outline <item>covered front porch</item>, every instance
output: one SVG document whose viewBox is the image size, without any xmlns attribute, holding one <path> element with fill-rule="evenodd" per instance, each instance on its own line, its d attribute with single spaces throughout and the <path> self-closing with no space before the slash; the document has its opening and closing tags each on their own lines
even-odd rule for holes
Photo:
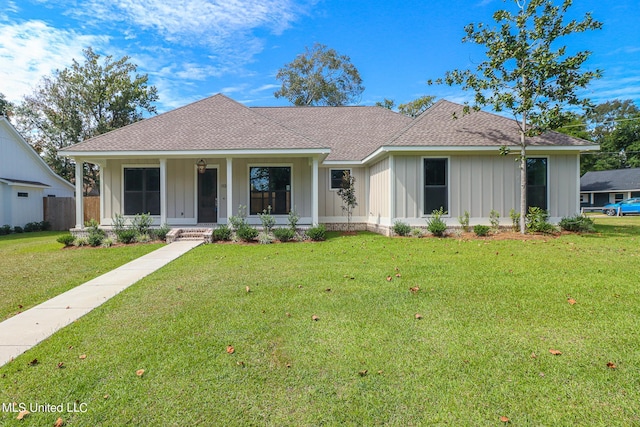
<svg viewBox="0 0 640 427">
<path fill-rule="evenodd" d="M 300 216 L 300 226 L 316 225 L 319 221 L 319 164 L 327 154 L 319 150 L 308 150 L 304 153 L 275 152 L 271 150 L 267 153 L 237 153 L 233 156 L 221 156 L 217 153 L 193 153 L 189 156 L 185 155 L 162 156 L 140 155 L 92 157 L 86 156 L 74 156 L 76 176 L 82 176 L 84 162 L 96 165 L 100 171 L 100 218 L 94 218 L 103 227 L 107 229 L 113 224 L 113 217 L 121 215 L 130 221 L 138 214 L 149 214 L 153 219 L 153 226 L 167 225 L 173 229 L 211 229 L 220 224 L 228 224 L 230 216 L 237 215 L 244 209 L 249 224 L 260 225 L 259 213 L 269 209 L 279 225 L 286 225 L 289 212 L 294 210 Z M 82 179 L 76 179 L 76 188 L 76 231 L 84 230 L 83 196 Z"/>
</svg>

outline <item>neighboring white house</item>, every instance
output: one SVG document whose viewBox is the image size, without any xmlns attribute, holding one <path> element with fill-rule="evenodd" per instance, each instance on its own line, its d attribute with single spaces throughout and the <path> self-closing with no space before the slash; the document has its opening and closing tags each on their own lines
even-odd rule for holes
<svg viewBox="0 0 640 427">
<path fill-rule="evenodd" d="M 640 197 L 640 168 L 628 168 L 624 169 L 597 171 L 591 171 L 586 173 L 582 176 L 580 181 L 581 203 L 581 207 L 601 207 L 609 203 L 616 203 L 629 198 L 636 197 Z"/>
<path fill-rule="evenodd" d="M 0 225 L 23 226 L 28 223 L 43 221 L 43 197 L 74 197 L 74 186 L 53 172 L 43 160 L 24 139 L 5 117 L 0 116 Z"/>
<path fill-rule="evenodd" d="M 519 166 L 516 158 L 519 136 L 517 124 L 511 119 L 481 111 L 462 115 L 463 106 L 442 100 L 414 119 L 380 107 L 366 106 L 325 107 L 248 107 L 219 94 L 188 105 L 107 133 L 61 150 L 60 154 L 76 160 L 76 173 L 81 174 L 83 162 L 100 165 L 101 225 L 110 225 L 114 214 L 131 215 L 150 212 L 157 224 L 185 227 L 228 222 L 229 216 L 237 214 L 239 205 L 247 206 L 248 221 L 259 225 L 259 214 L 270 205 L 279 224 L 286 224 L 289 211 L 295 209 L 301 218 L 300 225 L 324 223 L 330 228 L 342 228 L 346 222 L 337 193 L 344 170 L 355 176 L 358 205 L 353 213 L 353 221 L 359 228 L 388 233 L 396 220 L 421 227 L 436 208 L 447 212 L 445 219 L 450 226 L 460 225 L 456 219 L 467 211 L 473 223 L 489 223 L 490 211 L 497 210 L 505 224 L 510 224 L 509 210 L 520 210 Z M 527 204 L 545 208 L 553 221 L 579 213 L 580 152 L 599 148 L 590 142 L 553 132 L 529 139 Z M 83 201 L 80 196 L 76 202 L 76 218 L 82 218 Z M 499 156 L 500 146 L 511 146 L 513 155 Z"/>
</svg>

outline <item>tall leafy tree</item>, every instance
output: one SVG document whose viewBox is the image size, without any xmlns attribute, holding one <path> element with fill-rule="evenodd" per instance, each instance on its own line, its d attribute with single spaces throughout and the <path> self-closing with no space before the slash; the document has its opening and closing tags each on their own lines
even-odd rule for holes
<svg viewBox="0 0 640 427">
<path fill-rule="evenodd" d="M 599 29 L 603 26 L 588 13 L 580 20 L 565 21 L 564 16 L 572 4 L 572 0 L 564 0 L 561 6 L 556 6 L 552 0 L 514 0 L 516 13 L 506 10 L 497 10 L 493 16 L 496 26 L 492 27 L 482 23 L 466 25 L 463 41 L 485 46 L 487 59 L 479 64 L 475 70 L 454 70 L 445 73 L 445 77 L 435 82 L 451 85 L 461 85 L 463 89 L 472 91 L 474 95 L 473 109 L 489 106 L 496 112 L 508 111 L 513 115 L 519 126 L 519 154 L 521 194 L 520 207 L 521 216 L 520 231 L 525 232 L 527 173 L 526 149 L 530 137 L 558 126 L 558 122 L 563 118 L 562 111 L 568 105 L 587 107 L 590 100 L 578 97 L 578 90 L 587 86 L 592 79 L 600 77 L 601 70 L 582 71 L 583 65 L 590 55 L 590 51 L 580 51 L 573 54 L 567 54 L 567 46 L 561 43 L 562 37 L 591 30 Z M 508 149 L 504 146 L 500 151 L 507 155 Z M 471 107 L 466 105 L 465 112 L 469 112 Z"/>
<path fill-rule="evenodd" d="M 364 89 L 360 75 L 348 56 L 342 55 L 322 44 L 317 43 L 310 49 L 305 47 L 305 52 L 297 57 L 278 71 L 276 78 L 282 82 L 281 88 L 274 93 L 276 98 L 285 97 L 295 106 L 317 105 L 340 106 L 359 102 L 362 93 Z"/>
<path fill-rule="evenodd" d="M 40 152 L 47 163 L 60 175 L 67 179 L 71 180 L 74 174 L 74 166 L 66 159 L 58 157 L 58 150 L 65 147 L 143 119 L 145 113 L 156 113 L 156 107 L 152 104 L 158 99 L 156 87 L 148 85 L 148 75 L 137 74 L 137 65 L 133 64 L 127 55 L 115 61 L 112 56 L 102 57 L 89 48 L 83 51 L 85 61 L 81 63 L 74 59 L 71 66 L 43 78 L 32 94 L 25 97 L 21 105 L 16 108 L 15 115 L 18 128 L 30 143 Z M 95 185 L 98 173 L 92 168 L 87 166 L 85 177 Z"/>
<path fill-rule="evenodd" d="M 397 109 L 399 113 L 414 118 L 418 116 L 429 108 L 433 104 L 436 96 L 425 95 L 403 104 L 399 104 Z M 393 110 L 396 106 L 395 100 L 384 98 L 384 100 L 376 102 L 375 105 L 386 109 Z"/>
<path fill-rule="evenodd" d="M 10 116 L 11 112 L 13 106 L 11 102 L 8 101 L 3 93 L 0 93 L 0 116 L 6 116 L 6 117 Z"/>
</svg>

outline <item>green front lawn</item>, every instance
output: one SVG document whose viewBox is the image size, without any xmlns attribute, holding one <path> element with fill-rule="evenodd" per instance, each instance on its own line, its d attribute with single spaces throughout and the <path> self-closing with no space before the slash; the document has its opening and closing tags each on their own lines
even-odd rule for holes
<svg viewBox="0 0 640 427">
<path fill-rule="evenodd" d="M 57 237 L 67 233 L 59 232 L 37 232 L 0 236 L 0 321 L 45 301 L 89 280 L 143 255 L 159 247 L 157 244 L 107 248 L 63 249 L 63 245 L 56 241 Z"/>
<path fill-rule="evenodd" d="M 327 242 L 262 245 L 206 245 L 194 250 L 125 291 L 0 370 L 0 402 L 84 405 L 85 412 L 33 413 L 27 416 L 28 425 L 52 425 L 59 416 L 72 426 L 161 425 L 503 425 L 499 417 L 507 417 L 512 425 L 636 425 L 640 423 L 640 292 L 637 273 L 640 269 L 638 218 L 610 219 L 596 219 L 601 234 L 525 240 L 479 240 L 388 238 L 367 233 L 345 237 L 333 235 Z M 14 413 L 0 413 L 0 425 L 21 425 Z"/>
</svg>

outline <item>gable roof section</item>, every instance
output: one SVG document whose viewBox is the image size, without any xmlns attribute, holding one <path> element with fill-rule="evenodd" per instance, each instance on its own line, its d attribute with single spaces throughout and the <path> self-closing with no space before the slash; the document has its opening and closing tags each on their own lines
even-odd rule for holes
<svg viewBox="0 0 640 427">
<path fill-rule="evenodd" d="M 519 129 L 516 121 L 499 115 L 482 111 L 473 111 L 468 114 L 463 114 L 463 106 L 444 100 L 439 100 L 417 118 L 408 126 L 392 138 L 388 146 L 416 146 L 469 147 L 514 146 L 519 145 Z M 528 146 L 568 146 L 573 147 L 592 146 L 593 143 L 556 132 L 550 131 L 538 136 L 528 139 Z"/>
<path fill-rule="evenodd" d="M 65 154 L 91 154 L 121 152 L 171 152 L 190 151 L 284 149 L 327 149 L 326 144 L 314 141 L 306 136 L 299 134 L 272 120 L 221 94 L 218 94 L 185 106 L 129 125 L 95 137 L 61 150 Z"/>
<path fill-rule="evenodd" d="M 343 107 L 251 107 L 251 109 L 317 141 L 322 141 L 331 148 L 331 152 L 326 159 L 330 161 L 347 161 L 360 160 L 384 144 L 391 136 L 411 123 L 413 119 L 384 108 L 373 106 L 345 106 Z"/>
<path fill-rule="evenodd" d="M 640 168 L 623 169 L 600 171 L 593 171 L 585 173 L 580 180 L 580 191 L 585 192 L 602 192 L 621 191 L 640 190 Z"/>
</svg>

